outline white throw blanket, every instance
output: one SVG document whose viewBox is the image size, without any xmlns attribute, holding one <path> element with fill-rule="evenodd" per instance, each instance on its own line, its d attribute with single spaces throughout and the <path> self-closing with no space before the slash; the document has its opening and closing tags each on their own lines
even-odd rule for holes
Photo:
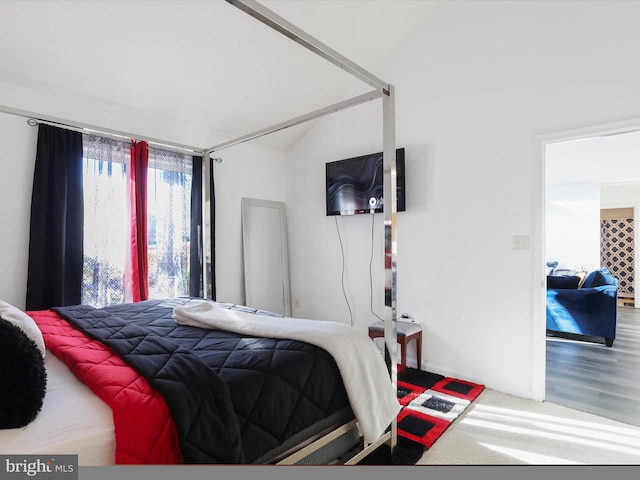
<svg viewBox="0 0 640 480">
<path fill-rule="evenodd" d="M 173 316 L 179 324 L 232 331 L 241 334 L 272 338 L 299 340 L 321 347 L 331 354 L 336 362 L 342 377 L 349 400 L 365 442 L 372 443 L 383 434 L 401 409 L 384 361 L 377 348 L 368 336 L 352 327 L 338 322 L 309 320 L 286 317 L 282 318 L 265 316 L 219 307 L 209 301 L 197 300 L 175 308 Z"/>
</svg>

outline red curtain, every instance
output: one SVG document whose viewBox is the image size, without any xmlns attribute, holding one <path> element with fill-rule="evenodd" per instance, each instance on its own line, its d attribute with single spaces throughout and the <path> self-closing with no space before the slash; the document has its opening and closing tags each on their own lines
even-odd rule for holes
<svg viewBox="0 0 640 480">
<path fill-rule="evenodd" d="M 148 267 L 147 244 L 147 183 L 148 161 L 148 144 L 144 142 L 133 142 L 131 147 L 131 169 L 129 189 L 129 201 L 131 218 L 130 223 L 131 227 L 129 269 L 131 278 L 129 283 L 132 290 L 132 301 L 148 300 Z"/>
</svg>

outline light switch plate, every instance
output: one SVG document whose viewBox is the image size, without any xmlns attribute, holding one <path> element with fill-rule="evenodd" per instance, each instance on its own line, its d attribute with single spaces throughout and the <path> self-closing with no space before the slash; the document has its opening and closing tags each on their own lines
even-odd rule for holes
<svg viewBox="0 0 640 480">
<path fill-rule="evenodd" d="M 522 236 L 513 236 L 513 249 L 516 250 L 529 250 L 530 248 L 530 237 L 526 235 Z"/>
</svg>

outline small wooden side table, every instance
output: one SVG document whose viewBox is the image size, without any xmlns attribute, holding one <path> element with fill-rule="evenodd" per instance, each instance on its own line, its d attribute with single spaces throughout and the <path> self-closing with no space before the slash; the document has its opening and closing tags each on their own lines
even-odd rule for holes
<svg viewBox="0 0 640 480">
<path fill-rule="evenodd" d="M 417 368 L 421 370 L 422 336 L 422 326 L 417 323 L 398 320 L 396 321 L 397 341 L 400 345 L 401 349 L 401 357 L 400 366 L 403 371 L 406 367 L 406 349 L 409 342 L 414 339 L 416 340 L 417 354 Z M 370 338 L 373 339 L 380 337 L 384 337 L 384 321 L 380 321 L 373 324 L 368 327 L 368 333 Z"/>
</svg>

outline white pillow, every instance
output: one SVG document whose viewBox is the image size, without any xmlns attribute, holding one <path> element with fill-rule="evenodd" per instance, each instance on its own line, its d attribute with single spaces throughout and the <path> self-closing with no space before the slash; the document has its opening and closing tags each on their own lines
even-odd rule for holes
<svg viewBox="0 0 640 480">
<path fill-rule="evenodd" d="M 41 331 L 33 319 L 21 310 L 1 300 L 0 301 L 0 318 L 10 322 L 22 330 L 29 338 L 33 340 L 44 357 L 46 353 L 46 349 L 44 339 Z"/>
</svg>

